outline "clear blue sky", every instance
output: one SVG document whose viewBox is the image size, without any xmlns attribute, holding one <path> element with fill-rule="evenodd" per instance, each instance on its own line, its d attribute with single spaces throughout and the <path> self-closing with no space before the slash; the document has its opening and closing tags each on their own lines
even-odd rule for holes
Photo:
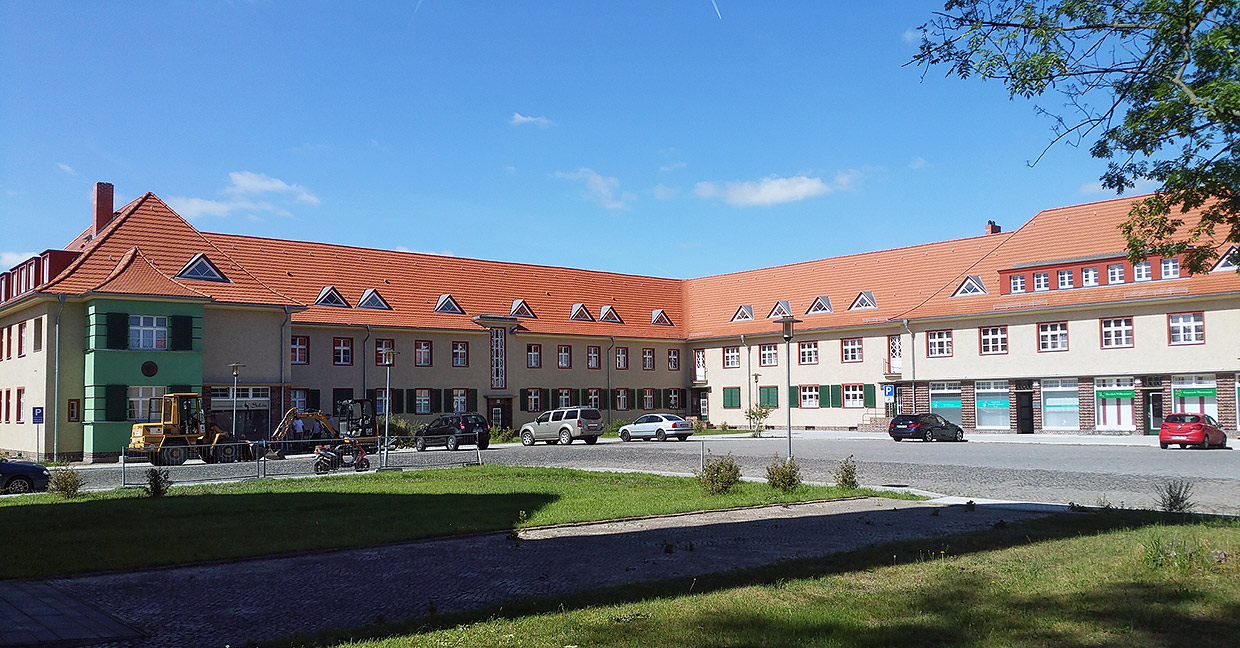
<svg viewBox="0 0 1240 648">
<path fill-rule="evenodd" d="M 120 204 L 152 190 L 202 230 L 321 241 L 673 277 L 691 277 L 979 234 L 989 218 L 1012 230 L 1040 209 L 1112 197 L 1096 187 L 1105 165 L 1082 148 L 1059 145 L 1031 169 L 1050 137 L 1051 120 L 1035 114 L 1035 105 L 1059 109 L 1058 97 L 1011 101 L 1000 84 L 952 79 L 903 65 L 916 52 L 916 29 L 938 5 L 927 2 L 740 2 L 701 0 L 393 2 L 79 2 L 4 0 L 0 8 L 0 260 L 11 266 L 17 255 L 63 246 L 89 224 L 93 182 L 114 182 Z"/>
</svg>

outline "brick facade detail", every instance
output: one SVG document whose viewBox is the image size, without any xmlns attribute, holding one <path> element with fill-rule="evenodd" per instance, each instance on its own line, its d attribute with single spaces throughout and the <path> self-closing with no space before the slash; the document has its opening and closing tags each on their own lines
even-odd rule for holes
<svg viewBox="0 0 1240 648">
<path fill-rule="evenodd" d="M 972 381 L 961 381 L 961 391 L 962 423 L 961 427 L 973 432 L 976 428 L 976 410 L 975 383 Z"/>
</svg>

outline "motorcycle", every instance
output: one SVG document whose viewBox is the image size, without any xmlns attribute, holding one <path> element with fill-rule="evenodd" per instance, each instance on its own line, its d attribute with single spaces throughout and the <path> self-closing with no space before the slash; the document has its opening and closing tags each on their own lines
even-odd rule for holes
<svg viewBox="0 0 1240 648">
<path fill-rule="evenodd" d="M 325 445 L 315 446 L 314 453 L 315 458 L 313 466 L 315 474 L 323 474 L 338 470 L 342 467 L 352 466 L 355 471 L 362 472 L 370 469 L 370 462 L 364 449 L 354 441 L 351 441 L 334 447 Z"/>
</svg>

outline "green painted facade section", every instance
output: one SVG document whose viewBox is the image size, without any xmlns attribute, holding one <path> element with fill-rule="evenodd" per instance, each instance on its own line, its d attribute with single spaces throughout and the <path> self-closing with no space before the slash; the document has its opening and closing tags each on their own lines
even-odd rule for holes
<svg viewBox="0 0 1240 648">
<path fill-rule="evenodd" d="M 117 453 L 128 443 L 132 428 L 131 421 L 107 421 L 107 385 L 139 386 L 153 386 L 164 387 L 188 385 L 192 391 L 201 391 L 202 375 L 202 326 L 204 307 L 203 303 L 166 302 L 108 299 L 94 299 L 86 304 L 86 334 L 84 359 L 83 448 L 84 453 Z M 177 351 L 145 349 L 135 350 L 108 348 L 108 313 L 166 317 L 183 316 L 191 319 L 190 349 Z M 157 373 L 150 377 L 143 375 L 141 366 L 148 361 L 156 363 Z M 127 343 L 129 333 L 126 327 L 125 338 Z M 168 339 L 171 347 L 171 330 Z"/>
</svg>

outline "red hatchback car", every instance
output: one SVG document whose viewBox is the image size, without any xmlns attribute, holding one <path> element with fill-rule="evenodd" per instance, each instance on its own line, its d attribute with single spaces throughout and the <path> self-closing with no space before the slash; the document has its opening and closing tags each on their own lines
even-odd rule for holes
<svg viewBox="0 0 1240 648">
<path fill-rule="evenodd" d="M 1161 449 L 1167 449 L 1170 444 L 1178 444 L 1182 448 L 1192 445 L 1205 449 L 1211 447 L 1226 448 L 1226 435 L 1218 426 L 1217 422 L 1208 415 L 1189 413 L 1175 413 L 1165 417 L 1160 429 L 1159 437 Z"/>
</svg>

